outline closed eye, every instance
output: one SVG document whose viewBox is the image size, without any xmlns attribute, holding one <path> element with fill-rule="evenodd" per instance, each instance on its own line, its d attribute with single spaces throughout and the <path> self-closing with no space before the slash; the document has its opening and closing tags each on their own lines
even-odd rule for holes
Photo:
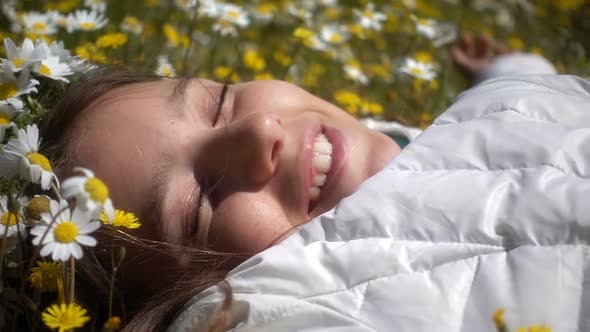
<svg viewBox="0 0 590 332">
<path fill-rule="evenodd" d="M 200 218 L 204 200 L 211 194 L 215 187 L 215 185 L 211 185 L 209 179 L 205 176 L 201 175 L 199 180 L 200 188 L 195 208 L 195 212 L 193 214 L 195 217 L 193 221 L 190 226 L 190 232 L 192 239 L 198 233 L 199 227 L 201 221 Z M 225 83 L 222 89 L 220 94 L 219 99 L 212 126 L 215 127 L 222 113 L 224 101 L 229 87 L 229 83 Z"/>
</svg>

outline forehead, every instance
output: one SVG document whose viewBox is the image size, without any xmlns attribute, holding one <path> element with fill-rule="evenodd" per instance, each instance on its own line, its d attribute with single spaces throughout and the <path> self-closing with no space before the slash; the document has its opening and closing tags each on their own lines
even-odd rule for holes
<svg viewBox="0 0 590 332">
<path fill-rule="evenodd" d="M 113 90 L 102 97 L 81 114 L 74 124 L 71 137 L 75 140 L 75 165 L 91 168 L 109 187 L 111 196 L 117 208 L 138 213 L 142 219 L 152 217 L 144 214 L 151 203 L 150 191 L 151 183 L 158 166 L 162 161 L 162 154 L 170 144 L 167 133 L 173 132 L 177 121 L 169 115 L 172 105 L 169 98 L 176 82 L 171 80 L 160 81 L 134 84 Z"/>
</svg>

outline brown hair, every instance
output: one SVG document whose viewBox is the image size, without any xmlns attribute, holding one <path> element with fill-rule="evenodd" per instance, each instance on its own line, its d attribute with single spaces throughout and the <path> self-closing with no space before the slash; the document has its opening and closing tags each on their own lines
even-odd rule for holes
<svg viewBox="0 0 590 332">
<path fill-rule="evenodd" d="M 219 284 L 226 295 L 226 299 L 217 315 L 211 321 L 210 330 L 221 331 L 227 326 L 232 297 L 231 288 L 223 279 L 228 272 L 246 259 L 247 255 L 230 254 L 171 245 L 166 243 L 137 238 L 118 231 L 115 241 L 110 241 L 111 245 L 139 248 L 147 255 L 155 254 L 173 257 L 181 252 L 189 257 L 189 261 L 196 264 L 187 264 L 192 271 L 164 271 L 173 275 L 178 280 L 164 291 L 146 290 L 133 286 L 133 280 L 124 280 L 118 272 L 119 284 L 118 294 L 120 307 L 124 321 L 127 315 L 133 317 L 125 327 L 124 331 L 159 331 L 165 329 L 172 321 L 177 313 L 190 298 L 212 285 Z M 161 78 L 136 73 L 96 71 L 69 88 L 41 126 L 41 137 L 43 137 L 43 153 L 51 159 L 55 174 L 62 179 L 69 174 L 76 161 L 73 150 L 77 139 L 71 134 L 74 121 L 97 99 L 116 88 L 136 83 L 156 81 Z M 97 299 L 108 298 L 111 277 L 109 268 L 111 249 L 104 242 L 100 247 L 93 249 L 89 255 L 91 259 L 81 260 L 78 265 L 82 281 L 77 283 L 81 301 L 95 313 L 94 322 L 99 328 L 108 317 L 105 308 L 109 303 L 96 303 Z M 87 299 L 94 299 L 93 303 Z"/>
</svg>

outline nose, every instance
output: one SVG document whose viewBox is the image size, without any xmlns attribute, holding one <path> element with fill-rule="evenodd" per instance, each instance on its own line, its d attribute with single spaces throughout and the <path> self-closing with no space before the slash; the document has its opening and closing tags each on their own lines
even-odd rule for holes
<svg viewBox="0 0 590 332">
<path fill-rule="evenodd" d="M 227 127 L 218 132 L 218 144 L 214 144 L 217 151 L 212 151 L 222 157 L 221 162 L 225 164 L 218 170 L 222 179 L 238 183 L 252 185 L 261 185 L 268 181 L 276 171 L 284 145 L 286 133 L 278 116 L 273 113 L 260 113 L 251 113 L 246 117 L 235 120 Z"/>
</svg>

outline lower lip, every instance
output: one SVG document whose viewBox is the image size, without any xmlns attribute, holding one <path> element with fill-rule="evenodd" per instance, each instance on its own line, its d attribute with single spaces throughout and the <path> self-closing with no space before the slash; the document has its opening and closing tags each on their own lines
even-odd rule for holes
<svg viewBox="0 0 590 332">
<path fill-rule="evenodd" d="M 336 184 L 345 172 L 347 156 L 346 139 L 340 130 L 333 128 L 323 127 L 322 132 L 331 144 L 333 148 L 331 168 L 326 175 L 326 179 L 325 183 L 321 188 L 320 195 L 315 202 L 313 207 L 310 211 L 310 215 L 319 208 L 321 209 L 324 202 L 328 202 L 333 200 L 331 196 L 337 186 Z"/>
</svg>

